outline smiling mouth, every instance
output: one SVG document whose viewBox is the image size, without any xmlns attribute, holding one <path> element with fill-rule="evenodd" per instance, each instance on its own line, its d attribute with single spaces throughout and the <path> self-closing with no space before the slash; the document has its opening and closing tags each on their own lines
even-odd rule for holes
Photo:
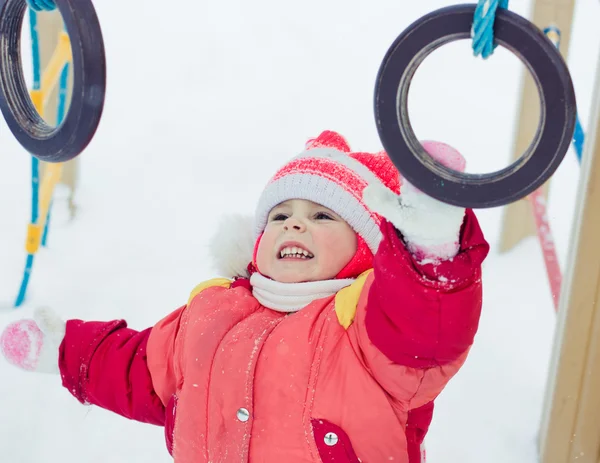
<svg viewBox="0 0 600 463">
<path fill-rule="evenodd" d="M 278 258 L 281 259 L 298 259 L 307 260 L 311 259 L 315 256 L 308 251 L 296 246 L 289 246 L 291 247 L 286 247 L 282 249 L 279 253 Z"/>
</svg>

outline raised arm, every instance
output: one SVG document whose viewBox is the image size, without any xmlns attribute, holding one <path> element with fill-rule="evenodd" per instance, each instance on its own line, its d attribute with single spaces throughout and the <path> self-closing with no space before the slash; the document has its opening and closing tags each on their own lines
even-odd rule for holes
<svg viewBox="0 0 600 463">
<path fill-rule="evenodd" d="M 450 363 L 458 359 L 471 345 L 478 327 L 482 303 L 481 265 L 490 247 L 484 239 L 473 211 L 467 211 L 460 241 L 459 251 L 454 257 L 440 261 L 420 260 L 408 250 L 395 227 L 389 222 L 383 223 L 384 241 L 375 257 L 374 270 L 374 279 L 369 292 L 365 324 L 371 342 L 393 362 L 416 368 L 429 368 Z"/>
<path fill-rule="evenodd" d="M 384 218 L 382 225 L 383 239 L 374 260 L 374 278 L 369 294 L 365 324 L 371 342 L 393 362 L 416 368 L 428 368 L 449 363 L 458 359 L 471 345 L 478 326 L 482 303 L 481 265 L 490 250 L 473 211 L 441 202 L 421 192 L 408 182 L 401 179 L 400 196 L 377 186 L 369 186 L 364 193 L 364 201 Z M 461 171 L 465 169 L 465 159 L 450 146 L 436 142 L 426 142 L 422 145 L 433 157 L 450 168 Z"/>
</svg>

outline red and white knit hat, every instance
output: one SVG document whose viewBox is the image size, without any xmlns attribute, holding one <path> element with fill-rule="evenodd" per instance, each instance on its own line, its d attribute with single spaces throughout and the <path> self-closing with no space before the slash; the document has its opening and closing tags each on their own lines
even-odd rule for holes
<svg viewBox="0 0 600 463">
<path fill-rule="evenodd" d="M 256 267 L 256 253 L 260 239 L 267 223 L 268 215 L 272 208 L 284 201 L 292 199 L 304 199 L 323 205 L 336 213 L 350 225 L 357 234 L 358 240 L 357 252 L 346 267 L 338 274 L 337 278 L 355 277 L 372 266 L 372 261 L 382 239 L 382 234 L 380 229 L 381 217 L 370 210 L 363 201 L 363 191 L 368 184 L 379 184 L 399 194 L 400 184 L 398 171 L 384 152 L 375 153 L 351 152 L 349 145 L 341 135 L 331 131 L 325 131 L 316 138 L 309 140 L 304 151 L 280 168 L 267 184 L 259 199 L 255 214 L 253 263 Z"/>
</svg>

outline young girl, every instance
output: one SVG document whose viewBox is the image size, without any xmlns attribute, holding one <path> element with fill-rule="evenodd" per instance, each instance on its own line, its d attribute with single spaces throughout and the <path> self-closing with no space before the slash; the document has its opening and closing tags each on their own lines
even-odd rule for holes
<svg viewBox="0 0 600 463">
<path fill-rule="evenodd" d="M 433 401 L 465 361 L 477 329 L 482 302 L 481 265 L 489 249 L 472 211 L 439 202 L 402 181 L 387 155 L 352 152 L 341 135 L 327 131 L 308 143 L 304 152 L 282 167 L 269 182 L 259 200 L 251 231 L 243 229 L 241 220 L 230 222 L 213 244 L 213 252 L 227 277 L 203 282 L 192 292 L 187 303 L 144 332 L 133 331 L 121 320 L 106 322 L 63 321 L 49 309 L 36 310 L 35 320 L 21 320 L 6 327 L 1 339 L 1 348 L 8 361 L 26 370 L 60 373 L 63 385 L 82 403 L 96 405 L 138 421 L 164 426 L 167 445 L 176 463 L 222 462 L 315 462 L 412 463 L 422 461 L 421 444 L 431 421 Z M 453 149 L 440 143 L 427 142 L 422 145 L 436 159 L 455 170 L 464 170 L 464 158 Z M 235 237 L 236 243 L 223 243 L 224 236 Z"/>
</svg>

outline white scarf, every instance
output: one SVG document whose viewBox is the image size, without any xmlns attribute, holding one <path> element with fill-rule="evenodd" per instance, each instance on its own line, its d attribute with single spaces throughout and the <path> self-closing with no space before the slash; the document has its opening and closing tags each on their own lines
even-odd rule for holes
<svg viewBox="0 0 600 463">
<path fill-rule="evenodd" d="M 356 280 L 352 279 L 336 279 L 297 283 L 283 283 L 272 280 L 262 275 L 258 272 L 254 272 L 249 280 L 252 287 L 253 295 L 263 306 L 279 312 L 296 312 L 315 300 L 331 296 L 335 294 L 343 288 L 352 284 Z"/>
</svg>

